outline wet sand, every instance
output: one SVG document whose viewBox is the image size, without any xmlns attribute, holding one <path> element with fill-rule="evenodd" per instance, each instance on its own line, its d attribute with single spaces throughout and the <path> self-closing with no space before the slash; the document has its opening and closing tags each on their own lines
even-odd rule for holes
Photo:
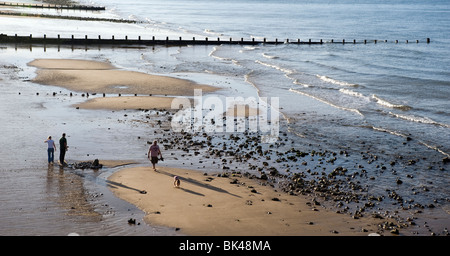
<svg viewBox="0 0 450 256">
<path fill-rule="evenodd" d="M 334 213 L 324 208 L 307 198 L 289 195 L 275 190 L 266 182 L 256 179 L 250 179 L 239 174 L 230 175 L 224 175 L 220 172 L 212 172 L 208 170 L 207 174 L 197 171 L 167 167 L 158 167 L 156 172 L 150 167 L 125 168 L 109 177 L 109 184 L 115 195 L 137 206 L 146 213 L 145 219 L 148 223 L 170 227 L 184 234 L 193 235 L 225 235 L 229 236 L 296 235 L 321 236 L 337 235 L 366 236 L 370 233 L 377 231 L 376 222 L 369 219 L 354 219 L 347 215 Z M 173 186 L 173 176 L 179 176 L 182 185 L 178 188 Z"/>
<path fill-rule="evenodd" d="M 193 95 L 195 89 L 200 89 L 205 93 L 218 90 L 211 86 L 198 84 L 188 80 L 181 79 L 157 75 L 152 75 L 144 73 L 117 69 L 108 63 L 92 61 L 78 60 L 38 59 L 27 64 L 38 68 L 37 75 L 33 82 L 45 85 L 60 86 L 74 91 L 90 93 L 123 94 L 158 95 Z"/>
<path fill-rule="evenodd" d="M 409 226 L 403 219 L 396 220 L 396 213 L 372 211 L 380 199 L 354 190 L 362 188 L 352 176 L 345 174 L 346 169 L 335 164 L 337 153 L 322 149 L 303 152 L 289 144 L 289 134 L 282 123 L 278 142 L 269 145 L 260 142 L 260 134 L 246 132 L 215 134 L 176 132 L 170 129 L 171 112 L 169 106 L 175 96 L 193 95 L 193 89 L 204 86 L 213 92 L 219 89 L 206 85 L 199 85 L 188 80 L 176 79 L 181 87 L 171 84 L 172 78 L 119 70 L 108 63 L 80 60 L 49 60 L 39 59 L 38 63 L 32 60 L 28 65 L 38 67 L 38 76 L 32 81 L 47 85 L 66 88 L 74 92 L 74 97 L 65 91 L 52 98 L 50 91 L 46 94 L 49 99 L 67 101 L 65 111 L 71 112 L 75 119 L 92 116 L 83 129 L 103 129 L 109 139 L 99 148 L 88 138 L 82 143 L 83 134 L 73 134 L 79 141 L 77 160 L 99 158 L 103 165 L 121 169 L 108 180 L 102 181 L 102 185 L 110 187 L 117 196 L 137 206 L 147 214 L 145 220 L 150 226 L 167 228 L 163 234 L 212 235 L 343 235 L 357 236 L 378 233 L 384 235 L 399 234 L 398 230 Z M 159 140 L 167 161 L 160 163 L 160 172 L 155 173 L 150 168 L 145 155 L 149 142 L 155 139 Z M 132 79 L 136 73 L 145 80 L 144 85 L 137 80 L 129 81 L 126 85 L 108 82 L 112 77 L 97 78 L 91 72 L 101 72 L 96 75 L 108 75 L 102 71 L 128 75 Z M 248 120 L 258 113 L 255 108 L 239 108 L 224 109 L 224 117 L 243 117 Z M 130 142 L 133 149 L 139 148 L 119 157 L 116 153 L 117 136 L 127 137 L 120 140 Z M 168 82 L 167 90 L 156 96 L 145 96 L 154 81 Z M 173 175 L 182 176 L 182 187 L 178 189 L 172 187 Z M 303 168 L 290 171 L 289 161 L 301 161 Z M 352 208 L 352 202 L 369 201 L 362 207 Z M 115 130 L 114 124 L 124 125 L 126 129 L 119 132 Z M 69 71 L 76 75 L 68 78 L 58 71 Z M 93 96 L 78 98 L 79 94 L 89 92 Z M 102 97 L 97 88 L 105 89 L 106 96 Z M 324 169 L 335 169 L 328 175 L 323 174 Z M 102 159 L 117 159 L 131 159 L 106 162 Z M 307 180 L 307 175 L 315 175 L 311 181 Z M 96 90 L 87 89 L 86 82 Z M 218 177 L 224 173 L 231 178 Z M 111 149 L 103 153 L 101 147 Z M 115 93 L 123 93 L 119 98 Z M 65 130 L 66 123 L 61 123 Z M 125 165 L 134 164 L 140 167 Z"/>
<path fill-rule="evenodd" d="M 117 97 L 99 98 L 91 99 L 83 103 L 75 104 L 74 107 L 85 109 L 106 109 L 110 110 L 139 109 L 170 109 L 174 97 L 138 96 L 125 96 L 121 97 Z"/>
<path fill-rule="evenodd" d="M 333 234 L 350 235 L 366 235 L 377 230 L 375 221 L 369 218 L 357 219 L 345 214 L 339 214 L 319 206 L 317 202 L 305 197 L 291 196 L 284 192 L 277 192 L 271 184 L 239 175 L 228 178 L 218 177 L 219 171 L 216 167 L 209 167 L 208 176 L 204 176 L 204 172 L 177 168 L 167 166 L 155 172 L 146 167 L 126 168 L 110 177 L 108 184 L 117 196 L 141 208 L 147 215 L 144 219 L 151 225 L 166 226 L 190 235 L 329 235 Z M 168 109 L 172 100 L 172 96 L 193 96 L 193 88 L 200 88 L 205 92 L 217 91 L 215 87 L 195 84 L 191 81 L 155 75 L 119 70 L 107 63 L 79 60 L 47 60 L 41 59 L 29 63 L 30 66 L 38 67 L 37 76 L 33 81 L 40 84 L 58 86 L 79 92 L 116 94 L 150 94 L 169 95 L 164 97 L 144 96 L 97 97 L 75 106 L 80 108 L 116 110 L 127 109 L 144 109 L 155 108 Z M 257 110 L 252 108 L 227 109 L 225 116 L 246 117 L 257 115 Z M 182 188 L 173 188 L 173 175 L 181 176 L 182 180 Z M 147 193 L 141 193 L 144 189 Z"/>
</svg>

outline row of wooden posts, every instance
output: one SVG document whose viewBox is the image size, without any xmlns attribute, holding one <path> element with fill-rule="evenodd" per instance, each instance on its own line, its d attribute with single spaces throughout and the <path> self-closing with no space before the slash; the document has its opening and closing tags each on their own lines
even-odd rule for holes
<svg viewBox="0 0 450 256">
<path fill-rule="evenodd" d="M 48 44 L 103 44 L 146 45 L 197 45 L 232 44 L 254 45 L 259 44 L 322 44 L 326 43 L 345 44 L 362 44 L 383 42 L 386 43 L 390 41 L 386 40 L 366 40 L 360 41 L 354 40 L 350 41 L 342 40 L 337 40 L 325 41 L 321 39 L 317 41 L 313 41 L 312 39 L 304 40 L 299 39 L 293 40 L 288 39 L 280 41 L 277 39 L 270 41 L 265 38 L 261 40 L 257 40 L 253 38 L 250 40 L 244 40 L 244 38 L 240 38 L 240 40 L 233 40 L 233 38 L 229 38 L 229 40 L 224 40 L 218 37 L 216 40 L 212 40 L 207 37 L 202 40 L 199 40 L 194 37 L 191 39 L 184 39 L 180 37 L 177 39 L 170 39 L 166 36 L 165 40 L 157 39 L 153 35 L 151 39 L 144 39 L 140 36 L 136 39 L 130 39 L 126 35 L 124 39 L 117 39 L 114 35 L 109 39 L 102 38 L 100 35 L 96 38 L 90 38 L 86 35 L 82 38 L 77 38 L 73 35 L 69 38 L 63 38 L 59 35 L 55 38 L 50 38 L 45 35 L 42 37 L 35 37 L 31 34 L 28 36 L 19 36 L 16 34 L 13 36 L 9 36 L 4 34 L 0 34 L 0 43 L 25 43 Z M 432 39 L 426 38 L 426 43 L 430 43 Z M 398 44 L 400 40 L 393 41 Z M 419 43 L 419 40 L 415 40 L 415 43 Z M 408 43 L 411 41 L 407 40 L 404 42 Z"/>
<path fill-rule="evenodd" d="M 0 2 L 0 6 L 8 6 L 19 7 L 38 8 L 59 9 L 63 9 L 84 10 L 89 10 L 96 11 L 105 10 L 105 7 L 97 6 L 77 5 L 67 5 L 47 4 L 42 4 L 22 3 L 2 2 Z"/>
</svg>

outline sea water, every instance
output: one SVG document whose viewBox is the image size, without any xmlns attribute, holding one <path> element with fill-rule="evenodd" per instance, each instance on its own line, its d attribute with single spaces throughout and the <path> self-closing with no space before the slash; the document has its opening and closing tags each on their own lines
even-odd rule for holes
<svg viewBox="0 0 450 256">
<path fill-rule="evenodd" d="M 156 47 L 151 50 L 117 51 L 115 57 L 108 57 L 108 53 L 98 53 L 105 59 L 122 68 L 151 73 L 167 74 L 200 81 L 211 75 L 229 79 L 239 87 L 247 87 L 247 92 L 255 89 L 260 97 L 278 97 L 283 118 L 287 120 L 293 147 L 306 151 L 316 149 L 350 152 L 350 158 L 338 163 L 356 171 L 356 163 L 361 163 L 363 155 L 377 155 L 378 167 L 364 163 L 363 167 L 377 179 L 365 181 L 373 194 L 384 195 L 393 185 L 405 199 L 427 205 L 437 202 L 448 215 L 449 167 L 441 159 L 450 156 L 450 68 L 450 36 L 448 28 L 450 24 L 450 6 L 447 1 L 362 1 L 342 0 L 338 1 L 252 0 L 239 1 L 139 0 L 133 2 L 113 0 L 94 0 L 80 3 L 107 6 L 103 14 L 93 13 L 92 17 L 101 17 L 137 20 L 136 24 L 63 20 L 56 24 L 52 20 L 36 19 L 40 26 L 35 26 L 17 17 L 1 17 L 0 33 L 25 35 L 40 34 L 85 37 L 122 37 L 163 38 L 168 37 L 198 38 L 245 39 L 291 41 L 323 40 L 323 45 L 296 45 L 292 44 L 241 46 L 195 46 L 172 48 Z M 399 176 L 405 183 L 398 187 L 395 182 Z M 301 167 L 290 168 L 299 172 L 304 171 Z M 381 172 L 380 165 L 389 167 Z M 60 15 L 78 15 L 75 13 L 64 13 Z M 406 180 L 405 175 L 415 176 Z"/>
</svg>

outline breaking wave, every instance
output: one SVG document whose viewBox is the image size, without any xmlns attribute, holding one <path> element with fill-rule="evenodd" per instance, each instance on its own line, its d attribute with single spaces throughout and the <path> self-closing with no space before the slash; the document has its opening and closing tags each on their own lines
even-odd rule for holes
<svg viewBox="0 0 450 256">
<path fill-rule="evenodd" d="M 316 75 L 319 79 L 325 82 L 334 84 L 342 86 L 353 87 L 358 87 L 358 85 L 356 84 L 348 83 L 344 81 L 335 80 L 335 79 L 322 75 Z"/>
<path fill-rule="evenodd" d="M 371 98 L 374 99 L 376 103 L 385 107 L 391 108 L 400 109 L 405 111 L 410 110 L 413 108 L 411 107 L 406 105 L 396 104 L 391 103 L 381 98 L 374 94 L 373 94 Z"/>
</svg>

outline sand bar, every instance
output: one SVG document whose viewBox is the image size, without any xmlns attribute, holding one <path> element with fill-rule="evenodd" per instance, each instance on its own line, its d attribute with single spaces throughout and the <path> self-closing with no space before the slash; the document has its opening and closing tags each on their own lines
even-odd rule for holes
<svg viewBox="0 0 450 256">
<path fill-rule="evenodd" d="M 174 98 L 174 97 L 137 96 L 123 96 L 121 97 L 95 98 L 79 104 L 73 106 L 78 107 L 84 109 L 101 109 L 116 110 L 120 110 L 129 109 L 127 110 L 136 109 L 163 109 L 167 110 L 171 109 L 171 104 Z"/>
<path fill-rule="evenodd" d="M 218 88 L 207 85 L 198 84 L 188 80 L 158 75 L 154 75 L 138 72 L 117 69 L 109 63 L 86 60 L 54 59 L 37 59 L 27 64 L 38 68 L 37 75 L 33 80 L 33 82 L 45 85 L 60 86 L 75 91 L 93 93 L 122 94 L 169 95 L 182 95 L 187 96 L 194 95 L 194 89 L 201 89 L 205 92 L 209 92 L 216 91 Z"/>
<path fill-rule="evenodd" d="M 260 180 L 241 177 L 217 177 L 217 175 L 206 175 L 197 171 L 164 167 L 159 167 L 156 172 L 150 167 L 136 167 L 124 169 L 110 176 L 108 183 L 115 195 L 137 206 L 146 213 L 145 221 L 151 225 L 169 226 L 177 230 L 182 234 L 193 235 L 313 235 L 321 236 L 340 235 L 357 235 L 366 236 L 370 233 L 377 231 L 375 220 L 371 218 L 354 219 L 347 215 L 335 213 L 322 207 L 311 204 L 311 199 L 298 196 L 291 196 L 284 193 L 276 192 L 272 187 L 259 185 Z M 173 188 L 173 179 L 175 175 L 181 177 L 181 188 Z"/>
</svg>

